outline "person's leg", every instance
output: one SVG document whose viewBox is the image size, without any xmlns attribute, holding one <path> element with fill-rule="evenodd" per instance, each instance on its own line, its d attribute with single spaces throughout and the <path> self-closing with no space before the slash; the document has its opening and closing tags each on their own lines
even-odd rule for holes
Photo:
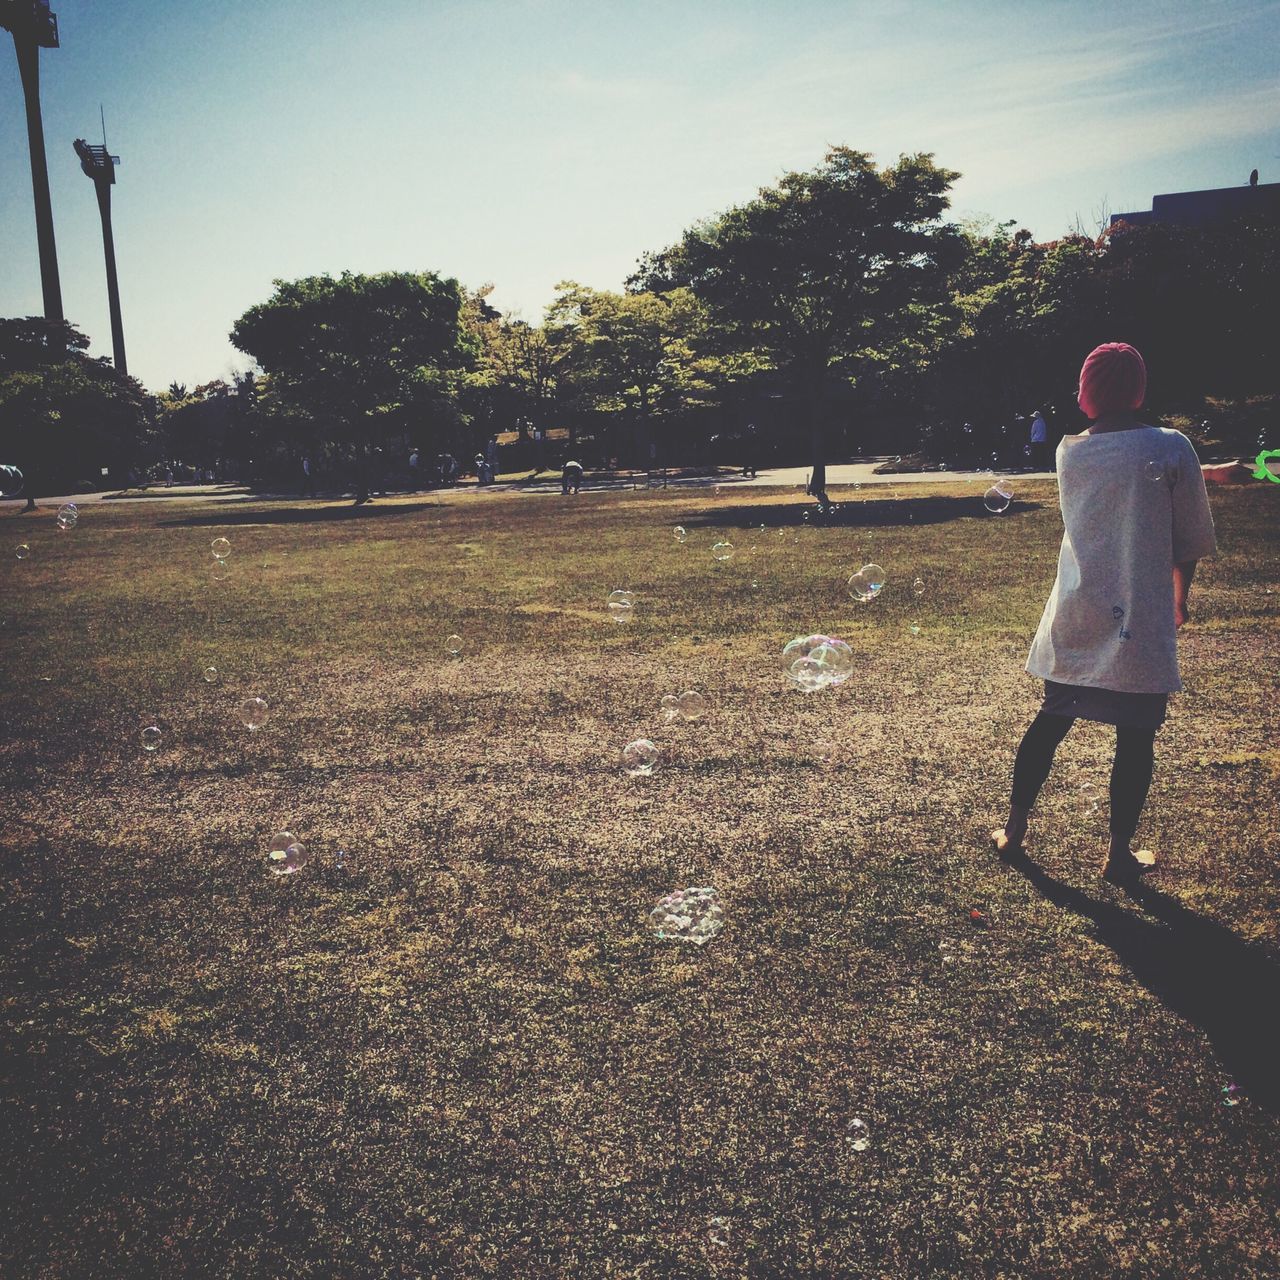
<svg viewBox="0 0 1280 1280">
<path fill-rule="evenodd" d="M 1142 865 L 1133 858 L 1131 846 L 1148 793 L 1153 774 L 1155 729 L 1118 727 L 1116 752 L 1110 782 L 1110 844 L 1105 874 L 1139 873 Z"/>
<path fill-rule="evenodd" d="M 1074 723 L 1073 718 L 1040 712 L 1028 728 L 1019 747 L 1015 761 L 1009 816 L 1003 829 L 993 833 L 993 840 L 1000 852 L 1020 847 L 1026 834 L 1030 812 L 1051 769 L 1055 751 Z"/>
</svg>

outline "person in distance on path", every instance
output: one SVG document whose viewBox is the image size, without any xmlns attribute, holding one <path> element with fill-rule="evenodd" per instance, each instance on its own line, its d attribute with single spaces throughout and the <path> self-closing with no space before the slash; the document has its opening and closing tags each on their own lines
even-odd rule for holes
<svg viewBox="0 0 1280 1280">
<path fill-rule="evenodd" d="M 1050 771 L 1057 746 L 1079 717 L 1116 726 L 1117 742 L 1110 783 L 1110 839 L 1102 875 L 1116 883 L 1134 883 L 1152 861 L 1135 856 L 1131 846 L 1152 778 L 1155 734 L 1165 718 L 1168 695 L 1181 689 L 1176 652 L 1176 633 L 1188 618 L 1188 593 L 1197 562 L 1217 549 L 1202 469 L 1190 441 L 1178 431 L 1145 425 L 1136 414 L 1145 399 L 1146 369 L 1140 353 L 1128 344 L 1107 342 L 1090 353 L 1081 371 L 1077 401 L 1092 425 L 1079 434 L 1063 437 L 1056 454 L 1064 533 L 1056 579 L 1032 645 L 1026 670 L 1045 681 L 1045 699 L 1017 751 L 1008 820 L 991 837 L 1001 855 L 1020 856 L 1035 800 Z"/>
</svg>

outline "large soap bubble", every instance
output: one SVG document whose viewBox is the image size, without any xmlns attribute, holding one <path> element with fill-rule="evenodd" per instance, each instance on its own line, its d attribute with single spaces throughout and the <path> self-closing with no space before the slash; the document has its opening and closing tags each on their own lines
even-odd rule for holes
<svg viewBox="0 0 1280 1280">
<path fill-rule="evenodd" d="M 714 559 L 720 562 L 724 562 L 733 558 L 735 550 L 732 544 L 726 541 L 719 541 L 714 544 L 711 550 Z"/>
<path fill-rule="evenodd" d="M 163 736 L 161 730 L 158 726 L 152 725 L 142 729 L 141 738 L 143 749 L 149 752 L 155 752 L 161 746 Z"/>
<path fill-rule="evenodd" d="M 1003 514 L 1010 506 L 1012 499 L 1012 492 L 1003 481 L 988 488 L 984 495 L 984 507 L 993 514 Z"/>
<path fill-rule="evenodd" d="M 445 641 L 445 648 L 449 656 L 456 658 L 460 656 L 463 648 L 463 642 L 461 636 L 456 634 L 450 634 Z"/>
<path fill-rule="evenodd" d="M 682 526 L 676 525 L 673 531 L 675 540 L 680 543 L 685 543 L 687 539 L 687 530 Z"/>
<path fill-rule="evenodd" d="M 633 593 L 624 589 L 618 589 L 609 593 L 607 604 L 611 618 L 616 622 L 622 623 L 630 621 L 633 615 L 634 601 Z"/>
<path fill-rule="evenodd" d="M 658 760 L 658 751 L 654 743 L 648 739 L 640 739 L 628 744 L 624 749 L 622 755 L 624 768 L 629 775 L 635 777 L 651 775 Z"/>
<path fill-rule="evenodd" d="M 665 724 L 674 723 L 682 718 L 679 695 L 668 694 L 663 696 L 660 702 L 660 713 Z"/>
<path fill-rule="evenodd" d="M 679 695 L 678 702 L 680 712 L 687 721 L 697 721 L 706 711 L 706 697 L 697 690 L 688 690 Z"/>
<path fill-rule="evenodd" d="M 231 552 L 231 544 L 227 538 L 221 536 L 212 540 L 211 545 L 211 550 L 213 555 L 216 560 L 226 560 L 229 556 Z"/>
<path fill-rule="evenodd" d="M 886 576 L 883 569 L 874 562 L 865 565 L 848 579 L 848 587 L 850 595 L 859 602 L 867 602 L 879 595 L 885 584 Z"/>
<path fill-rule="evenodd" d="M 0 498 L 11 498 L 21 494 L 25 485 L 25 481 L 22 471 L 15 465 L 0 465 Z"/>
<path fill-rule="evenodd" d="M 269 708 L 266 700 L 260 697 L 252 697 L 243 701 L 241 707 L 241 717 L 244 723 L 251 731 L 259 728 L 266 720 Z"/>
<path fill-rule="evenodd" d="M 68 531 L 77 527 L 79 516 L 79 510 L 75 503 L 68 503 L 59 508 L 56 518 L 57 527 L 62 531 Z"/>
<path fill-rule="evenodd" d="M 661 899 L 649 913 L 649 926 L 659 939 L 687 942 L 700 946 L 717 936 L 722 931 L 724 912 L 718 893 L 713 887 L 703 886 L 674 891 Z"/>
</svg>

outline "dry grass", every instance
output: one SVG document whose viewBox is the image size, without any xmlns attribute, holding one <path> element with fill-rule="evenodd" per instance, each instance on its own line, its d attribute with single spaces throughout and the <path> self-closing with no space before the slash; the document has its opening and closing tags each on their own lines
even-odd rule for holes
<svg viewBox="0 0 1280 1280">
<path fill-rule="evenodd" d="M 350 513 L 318 504 L 201 505 L 170 501 L 87 509 L 77 532 L 57 535 L 50 516 L 5 518 L 9 542 L 30 541 L 31 559 L 1 563 L 6 1087 L 8 1204 L 0 1264 L 12 1276 L 216 1275 L 666 1276 L 1274 1276 L 1280 1077 L 1275 713 L 1280 700 L 1280 492 L 1263 487 L 1214 496 L 1223 555 L 1203 567 L 1182 652 L 1188 687 L 1164 732 L 1143 838 L 1165 856 L 1155 889 L 1138 903 L 1096 878 L 1103 818 L 1082 811 L 1077 781 L 1106 782 L 1109 731 L 1081 724 L 1066 741 L 1043 801 L 1030 868 L 1004 869 L 984 850 L 1036 692 L 1020 663 L 1053 572 L 1060 527 L 1051 486 L 1028 485 L 1007 517 L 984 516 L 975 490 L 952 483 L 847 503 L 834 527 L 807 528 L 794 494 L 451 495 Z M 646 935 L 646 909 L 670 887 L 712 882 L 727 903 L 725 933 L 697 953 Z M 858 675 L 839 691 L 804 697 L 783 688 L 776 657 L 793 633 L 844 634 L 859 655 Z M 317 855 L 302 874 L 281 881 L 267 873 L 266 843 L 287 826 Z M 661 728 L 658 698 L 692 686 L 712 699 L 705 723 Z M 891 585 L 867 607 L 849 601 L 842 580 L 869 557 L 886 565 Z M 632 780 L 618 768 L 620 746 L 643 733 L 663 750 L 653 778 Z M 634 624 L 611 626 L 604 595 L 623 584 L 639 595 Z M 208 542 L 219 533 L 233 540 L 233 578 L 210 582 Z M 250 736 L 234 712 L 248 693 L 272 702 L 268 726 Z M 166 730 L 162 751 L 144 756 L 137 735 L 150 722 Z M 871 1123 L 870 1149 L 849 1150 L 852 1118 Z M 740 555 L 717 566 L 708 547 L 727 534 Z M 708 1242 L 711 1216 L 730 1220 L 728 1246 Z M 450 631 L 467 639 L 461 662 L 442 654 Z M 1234 1078 L 1246 1100 L 1226 1109 L 1219 1089 Z"/>
</svg>

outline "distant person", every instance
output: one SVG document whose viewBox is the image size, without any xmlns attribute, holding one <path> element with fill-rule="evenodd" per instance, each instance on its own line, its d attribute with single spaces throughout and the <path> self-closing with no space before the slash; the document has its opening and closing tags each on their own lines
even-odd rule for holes
<svg viewBox="0 0 1280 1280">
<path fill-rule="evenodd" d="M 490 483 L 492 483 L 497 474 L 497 469 L 499 450 L 499 446 L 496 435 L 491 434 L 485 446 L 484 457 L 490 471 Z"/>
<path fill-rule="evenodd" d="M 1053 470 L 1053 465 L 1048 443 L 1048 427 L 1043 411 L 1037 408 L 1032 418 L 1029 437 L 1031 463 L 1033 470 L 1040 471 Z"/>
<path fill-rule="evenodd" d="M 309 456 L 304 456 L 301 461 L 302 478 L 300 496 L 305 497 L 315 497 L 315 491 L 312 473 L 312 464 Z"/>
<path fill-rule="evenodd" d="M 743 472 L 744 478 L 753 478 L 757 477 L 758 453 L 758 441 L 755 423 L 748 423 L 743 434 Z"/>
<path fill-rule="evenodd" d="M 1133 884 L 1150 863 L 1136 857 L 1131 846 L 1152 778 L 1155 734 L 1165 718 L 1168 694 L 1182 689 L 1176 655 L 1176 632 L 1188 619 L 1188 595 L 1197 562 L 1217 549 L 1202 471 L 1190 441 L 1178 431 L 1145 425 L 1136 415 L 1146 395 L 1146 369 L 1140 353 L 1125 343 L 1107 343 L 1092 351 L 1081 370 L 1078 401 L 1092 425 L 1080 434 L 1065 437 L 1057 448 L 1057 470 L 1064 531 L 1057 576 L 1027 660 L 1027 673 L 1045 679 L 1045 700 L 1016 753 L 1009 818 L 991 840 L 1002 856 L 1021 856 L 1032 808 L 1049 773 L 1057 747 L 1078 718 L 1116 726 L 1116 748 L 1110 781 L 1110 840 L 1102 875 L 1113 882 Z"/>
<path fill-rule="evenodd" d="M 415 447 L 411 452 L 408 459 L 409 481 L 411 491 L 417 492 L 421 487 L 420 478 L 421 474 L 420 467 L 421 460 L 419 450 Z"/>
<path fill-rule="evenodd" d="M 167 465 L 165 469 L 165 479 L 166 487 L 172 487 L 174 479 L 174 473 L 172 465 Z"/>
<path fill-rule="evenodd" d="M 579 462 L 570 460 L 565 462 L 562 472 L 562 495 L 567 495 L 571 492 L 577 495 L 580 491 L 583 475 L 583 467 Z"/>
</svg>

